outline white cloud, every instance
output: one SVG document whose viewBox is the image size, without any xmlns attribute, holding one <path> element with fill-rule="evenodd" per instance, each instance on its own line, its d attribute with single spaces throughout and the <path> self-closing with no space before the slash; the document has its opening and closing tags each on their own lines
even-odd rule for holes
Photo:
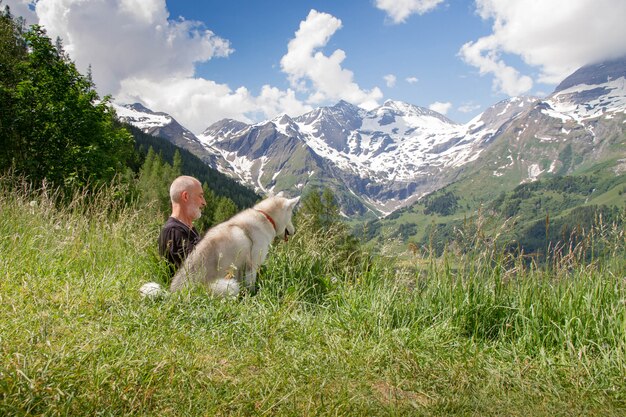
<svg viewBox="0 0 626 417">
<path fill-rule="evenodd" d="M 228 41 L 217 36 L 200 22 L 184 20 L 170 20 L 164 0 L 126 0 L 110 1 L 56 0 L 41 0 L 37 2 L 36 11 L 40 22 L 53 40 L 58 36 L 63 39 L 65 49 L 83 72 L 91 63 L 95 82 L 101 94 L 118 93 L 122 81 L 128 78 L 143 78 L 149 80 L 189 77 L 193 76 L 196 63 L 204 62 L 216 57 L 224 57 L 233 52 Z"/>
<path fill-rule="evenodd" d="M 503 0 L 476 0 L 477 12 L 485 20 L 493 20 L 492 34 L 465 44 L 460 51 L 461 57 L 469 64 L 478 68 L 481 74 L 490 74 L 494 76 L 494 89 L 509 95 L 516 95 L 528 92 L 533 87 L 533 80 L 527 75 L 522 74 L 506 61 L 505 54 L 518 55 L 526 64 L 539 68 L 538 82 L 557 83 L 581 66 L 590 63 L 626 55 L 626 26 L 623 22 L 626 11 L 626 2 L 610 0 L 552 0 L 548 1 L 526 0 L 511 1 Z"/>
<path fill-rule="evenodd" d="M 385 11 L 392 22 L 397 24 L 405 22 L 409 16 L 416 13 L 422 15 L 436 8 L 436 7 L 445 0 L 376 0 L 375 5 L 378 9 Z"/>
<path fill-rule="evenodd" d="M 410 84 L 414 84 L 418 82 L 420 80 L 416 77 L 408 77 L 404 80 Z"/>
<path fill-rule="evenodd" d="M 458 111 L 462 113 L 472 113 L 480 109 L 482 105 L 472 102 L 466 102 L 468 103 L 463 103 L 459 108 L 458 106 Z"/>
<path fill-rule="evenodd" d="M 19 16 L 23 17 L 26 21 L 27 26 L 38 23 L 38 18 L 34 11 L 35 4 L 33 0 L 4 0 L 1 5 L 2 10 L 4 10 L 5 5 L 9 6 L 12 16 Z"/>
<path fill-rule="evenodd" d="M 386 75 L 382 78 L 385 80 L 387 87 L 391 88 L 395 87 L 396 83 L 397 80 L 395 75 L 391 74 L 387 74 L 389 75 Z"/>
<path fill-rule="evenodd" d="M 444 115 L 449 111 L 452 106 L 452 103 L 448 102 L 435 102 L 429 105 L 429 109 Z"/>
<path fill-rule="evenodd" d="M 265 84 L 262 88 L 261 94 L 255 99 L 255 105 L 256 109 L 266 116 L 270 115 L 274 115 L 282 113 L 287 113 L 289 116 L 294 117 L 301 115 L 312 110 L 312 107 L 303 103 L 296 98 L 295 91 L 288 89 L 286 92 L 274 87 Z"/>
<path fill-rule="evenodd" d="M 117 102 L 124 103 L 141 102 L 153 110 L 167 112 L 192 131 L 198 133 L 215 121 L 227 117 L 249 122 L 255 117 L 270 118 L 282 112 L 295 116 L 310 110 L 310 106 L 299 101 L 292 89 L 282 90 L 266 85 L 255 98 L 246 87 L 232 89 L 227 85 L 196 77 L 195 65 L 215 58 L 226 57 L 234 52 L 229 42 L 206 28 L 203 23 L 180 18 L 171 20 L 165 0 L 40 0 L 36 2 L 25 0 L 5 0 L 15 15 L 26 16 L 29 24 L 39 23 L 44 27 L 51 39 L 62 38 L 65 50 L 83 74 L 91 64 L 93 78 L 101 95 L 112 94 Z"/>
<path fill-rule="evenodd" d="M 336 50 L 329 56 L 324 55 L 319 49 L 325 47 L 332 35 L 341 27 L 341 21 L 332 15 L 311 10 L 306 19 L 300 23 L 300 26 L 293 39 L 289 41 L 288 52 L 281 58 L 281 70 L 287 74 L 292 87 L 300 92 L 308 93 L 308 102 L 315 105 L 328 101 L 343 99 L 349 102 L 359 105 L 370 104 L 382 98 L 382 92 L 376 87 L 369 91 L 361 89 L 353 80 L 353 73 L 341 66 L 346 54 L 341 48 Z"/>
<path fill-rule="evenodd" d="M 529 91 L 533 85 L 533 80 L 528 76 L 522 75 L 514 68 L 507 65 L 503 60 L 498 58 L 498 54 L 492 50 L 490 45 L 494 44 L 496 40 L 493 36 L 482 38 L 475 42 L 468 42 L 462 46 L 460 53 L 464 60 L 469 64 L 478 68 L 481 75 L 492 73 L 494 77 L 493 86 L 495 91 L 504 93 L 510 96 L 515 96 L 523 94 Z M 489 51 L 484 54 L 484 51 Z"/>
</svg>

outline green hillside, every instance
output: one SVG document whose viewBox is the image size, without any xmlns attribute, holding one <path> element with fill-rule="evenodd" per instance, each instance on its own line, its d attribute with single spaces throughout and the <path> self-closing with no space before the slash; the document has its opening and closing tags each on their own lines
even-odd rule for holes
<svg viewBox="0 0 626 417">
<path fill-rule="evenodd" d="M 616 161 L 607 161 L 586 169 L 575 175 L 549 177 L 507 189 L 506 185 L 493 183 L 493 175 L 479 182 L 478 175 L 467 177 L 421 199 L 418 203 L 398 211 L 383 219 L 372 221 L 360 229 L 361 237 L 378 246 L 393 237 L 400 248 L 410 243 L 419 247 L 433 249 L 440 255 L 447 245 L 459 244 L 461 235 L 480 226 L 481 232 L 498 236 L 500 244 L 509 250 L 527 253 L 545 253 L 547 248 L 563 244 L 572 239 L 572 233 L 582 233 L 598 222 L 622 224 L 626 205 L 626 174 L 615 174 Z"/>
</svg>

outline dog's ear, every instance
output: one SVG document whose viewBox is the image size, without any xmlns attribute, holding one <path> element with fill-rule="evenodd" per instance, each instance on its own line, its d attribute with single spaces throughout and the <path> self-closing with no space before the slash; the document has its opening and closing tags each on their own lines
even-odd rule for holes
<svg viewBox="0 0 626 417">
<path fill-rule="evenodd" d="M 301 197 L 296 197 L 292 199 L 289 199 L 287 205 L 288 207 L 293 209 L 298 202 L 299 202 L 300 198 Z"/>
</svg>

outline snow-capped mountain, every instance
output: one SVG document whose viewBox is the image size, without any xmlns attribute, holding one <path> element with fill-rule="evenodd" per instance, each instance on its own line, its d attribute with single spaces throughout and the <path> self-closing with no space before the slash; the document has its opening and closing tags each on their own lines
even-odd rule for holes
<svg viewBox="0 0 626 417">
<path fill-rule="evenodd" d="M 568 121 L 580 122 L 604 116 L 610 118 L 615 113 L 622 113 L 626 107 L 626 59 L 600 64 L 583 67 L 564 80 L 555 90 L 553 94 L 545 100 L 547 107 L 543 113 Z"/>
<path fill-rule="evenodd" d="M 387 101 L 375 110 L 367 111 L 344 101 L 329 107 L 322 107 L 294 118 L 284 115 L 254 125 L 226 119 L 213 124 L 197 137 L 184 129 L 172 134 L 177 124 L 171 117 L 134 106 L 118 109 L 118 114 L 127 121 L 153 134 L 160 134 L 198 154 L 199 145 L 208 164 L 262 192 L 285 190 L 294 194 L 309 186 L 331 186 L 340 201 L 344 215 L 364 214 L 368 211 L 384 215 L 465 176 L 479 172 L 510 186 L 535 179 L 542 175 L 571 173 L 583 166 L 611 155 L 618 171 L 626 159 L 624 139 L 626 108 L 626 58 L 581 68 L 561 83 L 548 98 L 518 97 L 499 102 L 466 124 L 458 124 L 431 110 L 398 101 Z M 124 112 L 137 111 L 131 117 Z"/>
<path fill-rule="evenodd" d="M 205 147 L 194 134 L 179 123 L 171 116 L 163 112 L 155 112 L 138 103 L 123 105 L 113 103 L 112 105 L 119 120 L 125 123 L 131 124 L 145 133 L 156 136 L 168 139 L 172 143 L 193 153 L 209 165 L 214 165 L 218 164 L 218 155 Z"/>
<path fill-rule="evenodd" d="M 223 120 L 211 126 L 198 137 L 207 147 L 218 151 L 240 179 L 262 191 L 303 187 L 309 184 L 332 186 L 339 195 L 345 214 L 364 213 L 368 208 L 380 213 L 387 213 L 449 183 L 458 175 L 466 164 L 476 160 L 502 124 L 531 104 L 535 100 L 513 99 L 465 125 L 456 124 L 439 113 L 420 107 L 397 101 L 388 101 L 370 112 L 343 101 L 331 107 L 322 107 L 293 119 L 286 115 L 254 125 L 249 125 L 231 120 Z"/>
<path fill-rule="evenodd" d="M 162 112 L 155 112 L 138 103 L 127 105 L 113 105 L 119 119 L 136 127 L 149 134 L 169 138 L 179 137 L 189 142 L 198 142 L 197 137 L 190 131 L 178 123 L 174 118 L 167 114 Z"/>
<path fill-rule="evenodd" d="M 600 64 L 583 67 L 568 77 L 556 88 L 554 93 L 542 100 L 536 99 L 529 108 L 506 123 L 498 134 L 498 142 L 480 164 L 494 168 L 491 174 L 497 177 L 507 175 L 517 183 L 532 181 L 543 175 L 566 175 L 606 159 L 615 173 L 626 171 L 626 143 L 625 138 L 626 124 L 626 58 Z"/>
</svg>

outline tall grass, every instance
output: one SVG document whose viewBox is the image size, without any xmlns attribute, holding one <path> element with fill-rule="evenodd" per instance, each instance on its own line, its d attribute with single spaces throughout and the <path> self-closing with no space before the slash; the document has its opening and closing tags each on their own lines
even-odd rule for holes
<svg viewBox="0 0 626 417">
<path fill-rule="evenodd" d="M 117 187 L 102 188 L 97 194 L 76 194 L 67 205 L 58 205 L 53 192 L 2 179 L 0 187 L 0 415 L 517 415 L 623 415 L 626 410 L 626 273 L 623 230 L 607 228 L 596 236 L 614 256 L 600 256 L 589 261 L 566 255 L 547 266 L 538 266 L 500 251 L 492 240 L 476 240 L 476 252 L 413 260 L 410 267 L 387 258 L 376 257 L 355 247 L 342 246 L 340 230 L 312 234 L 304 223 L 288 243 L 276 243 L 259 275 L 259 293 L 236 300 L 213 299 L 201 289 L 191 289 L 160 300 L 141 299 L 137 288 L 146 281 L 165 281 L 166 272 L 156 253 L 156 239 L 160 224 L 153 210 L 119 202 Z"/>
</svg>

